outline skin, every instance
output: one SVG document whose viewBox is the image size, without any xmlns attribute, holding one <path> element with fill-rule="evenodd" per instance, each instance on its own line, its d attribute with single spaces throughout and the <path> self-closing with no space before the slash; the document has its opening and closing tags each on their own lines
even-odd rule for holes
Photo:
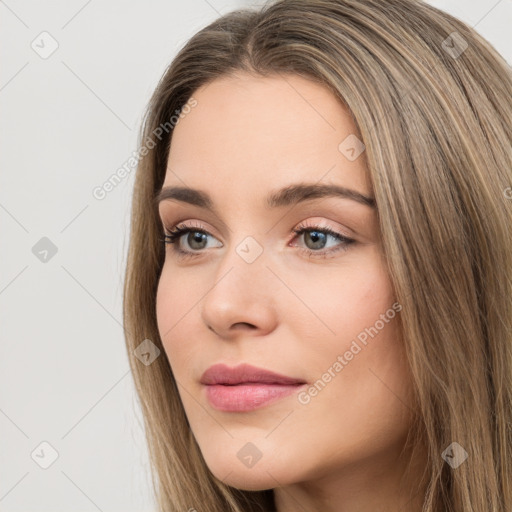
<svg viewBox="0 0 512 512">
<path fill-rule="evenodd" d="M 319 198 L 269 211 L 263 203 L 270 192 L 297 182 L 336 184 L 373 197 L 364 154 L 351 162 L 337 147 L 349 135 L 359 133 L 343 105 L 325 87 L 296 75 L 261 77 L 239 74 L 218 79 L 193 93 L 198 105 L 175 126 L 164 186 L 187 186 L 209 192 L 219 216 L 207 210 L 176 200 L 161 201 L 158 211 L 167 230 L 181 223 L 208 231 L 207 243 L 192 245 L 194 233 L 182 235 L 180 248 L 200 254 L 191 259 L 180 259 L 169 244 L 157 292 L 157 322 L 167 356 L 179 387 L 181 400 L 197 443 L 211 472 L 227 484 L 247 491 L 273 488 L 278 512 L 317 511 L 420 511 L 420 500 L 408 497 L 423 460 L 407 472 L 402 488 L 398 488 L 406 467 L 400 455 L 410 425 L 412 408 L 411 381 L 395 314 L 362 348 L 307 404 L 299 402 L 297 393 L 250 412 L 222 412 L 212 407 L 199 380 L 203 372 L 216 362 L 234 366 L 244 362 L 314 384 L 349 348 L 358 335 L 385 315 L 395 301 L 383 253 L 376 209 L 343 197 Z M 311 231 L 298 236 L 292 230 L 302 225 L 327 227 L 356 241 L 348 246 L 329 236 L 322 242 L 311 240 Z M 250 235 L 264 250 L 250 265 L 236 251 L 237 246 Z M 263 455 L 251 468 L 242 463 L 236 453 L 250 441 Z M 305 253 L 342 248 L 325 258 Z"/>
</svg>

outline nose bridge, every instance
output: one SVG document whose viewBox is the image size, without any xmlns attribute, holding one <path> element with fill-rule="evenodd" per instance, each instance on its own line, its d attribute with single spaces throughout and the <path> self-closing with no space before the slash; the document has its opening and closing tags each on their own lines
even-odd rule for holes
<svg viewBox="0 0 512 512">
<path fill-rule="evenodd" d="M 230 227 L 229 240 L 229 245 L 226 247 L 221 266 L 227 265 L 229 269 L 233 265 L 242 272 L 250 274 L 257 272 L 264 274 L 269 272 L 264 263 L 269 261 L 271 254 L 268 244 L 270 243 L 269 228 L 268 224 L 257 211 L 257 206 L 252 198 L 242 198 L 240 195 L 238 204 L 233 204 L 232 217 L 234 219 Z"/>
<path fill-rule="evenodd" d="M 257 296 L 261 295 L 260 285 L 262 285 L 272 277 L 272 274 L 267 267 L 270 258 L 270 250 L 264 247 L 262 237 L 257 235 L 242 236 L 241 240 L 237 242 L 236 240 L 227 248 L 217 269 L 214 288 L 232 287 L 231 294 L 244 293 L 250 293 L 250 295 Z M 222 285 L 221 281 L 225 281 Z"/>
</svg>

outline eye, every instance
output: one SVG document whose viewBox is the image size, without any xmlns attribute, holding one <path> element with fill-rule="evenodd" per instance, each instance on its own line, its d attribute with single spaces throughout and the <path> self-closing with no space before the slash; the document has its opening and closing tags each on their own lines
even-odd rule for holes
<svg viewBox="0 0 512 512">
<path fill-rule="evenodd" d="M 299 251 L 304 253 L 310 257 L 317 257 L 326 258 L 334 255 L 336 252 L 348 249 L 348 246 L 356 241 L 328 227 L 315 225 L 302 225 L 293 230 L 296 235 L 295 239 L 302 237 L 304 234 L 304 243 L 311 248 L 299 248 Z M 169 232 L 164 234 L 164 243 L 173 245 L 173 251 L 181 258 L 200 256 L 208 246 L 208 237 L 213 237 L 210 233 L 201 227 L 200 225 L 192 226 L 184 224 L 179 224 L 168 230 Z M 335 242 L 334 247 L 328 247 L 329 238 Z M 182 239 L 188 244 L 189 249 L 182 247 Z"/>
<path fill-rule="evenodd" d="M 305 244 L 311 248 L 301 248 L 300 251 L 311 257 L 318 257 L 325 258 L 333 256 L 335 252 L 347 250 L 349 246 L 356 241 L 328 227 L 324 227 L 315 225 L 303 225 L 293 230 L 297 239 L 303 235 L 303 239 Z M 339 243 L 325 250 L 329 238 Z"/>
<path fill-rule="evenodd" d="M 200 225 L 194 226 L 189 226 L 185 224 L 178 224 L 178 225 L 169 230 L 169 233 L 164 233 L 164 242 L 168 244 L 173 244 L 173 250 L 180 256 L 196 256 L 201 253 L 194 253 L 194 251 L 201 251 L 207 248 L 208 236 L 212 236 L 210 233 L 203 229 Z M 181 239 L 183 238 L 192 250 L 184 249 L 181 246 Z"/>
</svg>

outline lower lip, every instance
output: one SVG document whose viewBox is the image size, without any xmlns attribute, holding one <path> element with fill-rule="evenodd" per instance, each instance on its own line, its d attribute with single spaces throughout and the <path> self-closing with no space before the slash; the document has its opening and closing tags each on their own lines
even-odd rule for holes
<svg viewBox="0 0 512 512">
<path fill-rule="evenodd" d="M 287 385 L 269 384 L 247 383 L 249 384 L 229 385 L 206 385 L 206 394 L 209 401 L 213 407 L 221 411 L 232 412 L 244 412 L 253 410 L 262 407 L 292 394 L 304 385 Z"/>
</svg>

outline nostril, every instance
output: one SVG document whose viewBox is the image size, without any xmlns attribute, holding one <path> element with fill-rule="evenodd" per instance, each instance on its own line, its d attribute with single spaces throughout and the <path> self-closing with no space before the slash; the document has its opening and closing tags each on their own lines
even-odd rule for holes
<svg viewBox="0 0 512 512">
<path fill-rule="evenodd" d="M 247 328 L 252 329 L 256 327 L 252 324 L 245 322 L 239 322 L 233 325 L 234 328 L 242 327 L 243 328 L 249 327 Z"/>
</svg>

